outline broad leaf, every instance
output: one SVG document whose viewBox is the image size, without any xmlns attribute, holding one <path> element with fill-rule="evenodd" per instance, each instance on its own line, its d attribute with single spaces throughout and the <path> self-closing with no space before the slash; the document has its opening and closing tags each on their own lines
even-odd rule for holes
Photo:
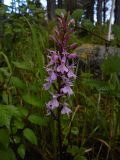
<svg viewBox="0 0 120 160">
<path fill-rule="evenodd" d="M 23 134 L 26 139 L 33 144 L 35 145 L 39 144 L 37 142 L 37 138 L 35 134 L 32 129 L 26 128 L 25 130 L 24 128 Z"/>
<path fill-rule="evenodd" d="M 25 94 L 27 95 L 23 95 L 23 100 L 27 103 L 34 106 L 38 107 L 42 107 L 41 100 L 37 97 L 33 95 Z"/>
<path fill-rule="evenodd" d="M 34 124 L 41 126 L 46 126 L 47 124 L 47 119 L 45 117 L 41 117 L 36 115 L 30 115 L 28 118 L 29 121 Z"/>
<path fill-rule="evenodd" d="M 0 160 L 16 160 L 16 158 L 14 152 L 13 153 L 12 149 L 8 148 L 7 150 L 0 150 Z"/>
<path fill-rule="evenodd" d="M 16 107 L 12 105 L 4 105 L 0 104 L 0 126 L 6 126 L 8 129 L 10 126 L 10 122 L 12 117 L 18 117 L 19 115 L 19 113 Z"/>
<path fill-rule="evenodd" d="M 25 147 L 22 143 L 18 148 L 17 151 L 19 155 L 23 160 L 25 156 L 25 151 L 26 151 Z"/>
</svg>

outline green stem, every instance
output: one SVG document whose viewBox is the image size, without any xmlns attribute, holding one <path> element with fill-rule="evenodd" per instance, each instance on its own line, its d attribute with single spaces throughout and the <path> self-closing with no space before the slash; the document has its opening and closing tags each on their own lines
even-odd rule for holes
<svg viewBox="0 0 120 160">
<path fill-rule="evenodd" d="M 58 124 L 58 139 L 59 149 L 58 160 L 63 160 L 62 157 L 62 143 L 61 130 L 61 110 L 58 109 L 58 122 L 57 120 Z"/>
</svg>

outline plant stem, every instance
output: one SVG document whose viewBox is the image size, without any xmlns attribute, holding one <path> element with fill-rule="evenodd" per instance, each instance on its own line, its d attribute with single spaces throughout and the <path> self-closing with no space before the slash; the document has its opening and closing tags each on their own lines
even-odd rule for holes
<svg viewBox="0 0 120 160">
<path fill-rule="evenodd" d="M 61 110 L 58 109 L 58 122 L 57 120 L 58 124 L 58 139 L 59 149 L 58 160 L 62 160 L 62 143 L 61 130 Z"/>
</svg>

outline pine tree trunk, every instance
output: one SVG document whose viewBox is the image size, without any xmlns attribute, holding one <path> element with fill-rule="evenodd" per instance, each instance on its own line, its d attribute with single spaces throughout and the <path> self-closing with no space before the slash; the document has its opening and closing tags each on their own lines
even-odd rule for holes
<svg viewBox="0 0 120 160">
<path fill-rule="evenodd" d="M 102 23 L 102 0 L 97 0 L 97 24 L 101 25 Z"/>
<path fill-rule="evenodd" d="M 103 21 L 105 24 L 106 20 L 106 12 L 107 8 L 106 10 L 106 4 L 107 0 L 104 0 L 103 3 Z"/>
<path fill-rule="evenodd" d="M 50 20 L 54 18 L 55 18 L 55 12 L 56 4 L 56 0 L 47 0 L 47 9 L 48 19 Z"/>
<path fill-rule="evenodd" d="M 62 8 L 63 6 L 63 1 L 62 0 L 58 0 L 58 8 Z"/>
<path fill-rule="evenodd" d="M 86 5 L 86 19 L 88 19 L 92 21 L 90 22 L 94 22 L 94 8 L 95 0 L 90 0 L 88 3 L 87 7 Z"/>
<path fill-rule="evenodd" d="M 77 7 L 77 0 L 66 0 L 66 4 L 67 12 L 68 10 L 71 14 Z"/>
<path fill-rule="evenodd" d="M 41 6 L 40 0 L 34 0 L 34 2 L 37 8 L 40 8 Z"/>
<path fill-rule="evenodd" d="M 112 26 L 112 21 L 114 13 L 115 5 L 115 0 L 112 0 L 111 10 L 110 15 L 109 25 L 108 28 L 108 36 L 107 40 L 110 41 L 111 40 Z"/>
<path fill-rule="evenodd" d="M 120 26 L 120 0 L 116 0 L 115 7 L 115 24 Z"/>
</svg>

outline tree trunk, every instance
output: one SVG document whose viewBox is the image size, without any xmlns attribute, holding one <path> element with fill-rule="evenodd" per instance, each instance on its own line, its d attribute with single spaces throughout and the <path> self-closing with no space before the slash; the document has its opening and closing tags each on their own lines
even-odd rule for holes
<svg viewBox="0 0 120 160">
<path fill-rule="evenodd" d="M 94 22 L 94 8 L 95 0 L 90 0 L 87 5 L 86 8 L 86 18 L 90 20 L 92 21 L 90 22 Z"/>
<path fill-rule="evenodd" d="M 40 8 L 41 7 L 41 3 L 40 0 L 34 0 L 34 2 L 37 8 Z"/>
<path fill-rule="evenodd" d="M 97 0 L 97 24 L 101 25 L 102 23 L 102 0 Z"/>
<path fill-rule="evenodd" d="M 58 0 L 58 8 L 62 8 L 63 6 L 63 1 L 62 0 Z"/>
<path fill-rule="evenodd" d="M 106 4 L 107 0 L 103 0 L 103 21 L 105 24 L 106 20 L 106 13 L 107 9 Z"/>
<path fill-rule="evenodd" d="M 71 14 L 77 7 L 77 0 L 66 0 L 66 5 L 67 11 L 71 12 L 69 13 Z"/>
<path fill-rule="evenodd" d="M 120 0 L 116 0 L 115 7 L 115 24 L 120 26 Z"/>
<path fill-rule="evenodd" d="M 108 36 L 107 40 L 110 41 L 111 40 L 112 26 L 112 21 L 114 13 L 115 5 L 115 0 L 112 0 L 111 10 L 110 13 L 110 17 L 108 29 Z"/>
<path fill-rule="evenodd" d="M 56 0 L 47 0 L 47 9 L 48 19 L 50 20 L 54 18 L 55 18 L 55 12 L 56 4 Z"/>
</svg>

